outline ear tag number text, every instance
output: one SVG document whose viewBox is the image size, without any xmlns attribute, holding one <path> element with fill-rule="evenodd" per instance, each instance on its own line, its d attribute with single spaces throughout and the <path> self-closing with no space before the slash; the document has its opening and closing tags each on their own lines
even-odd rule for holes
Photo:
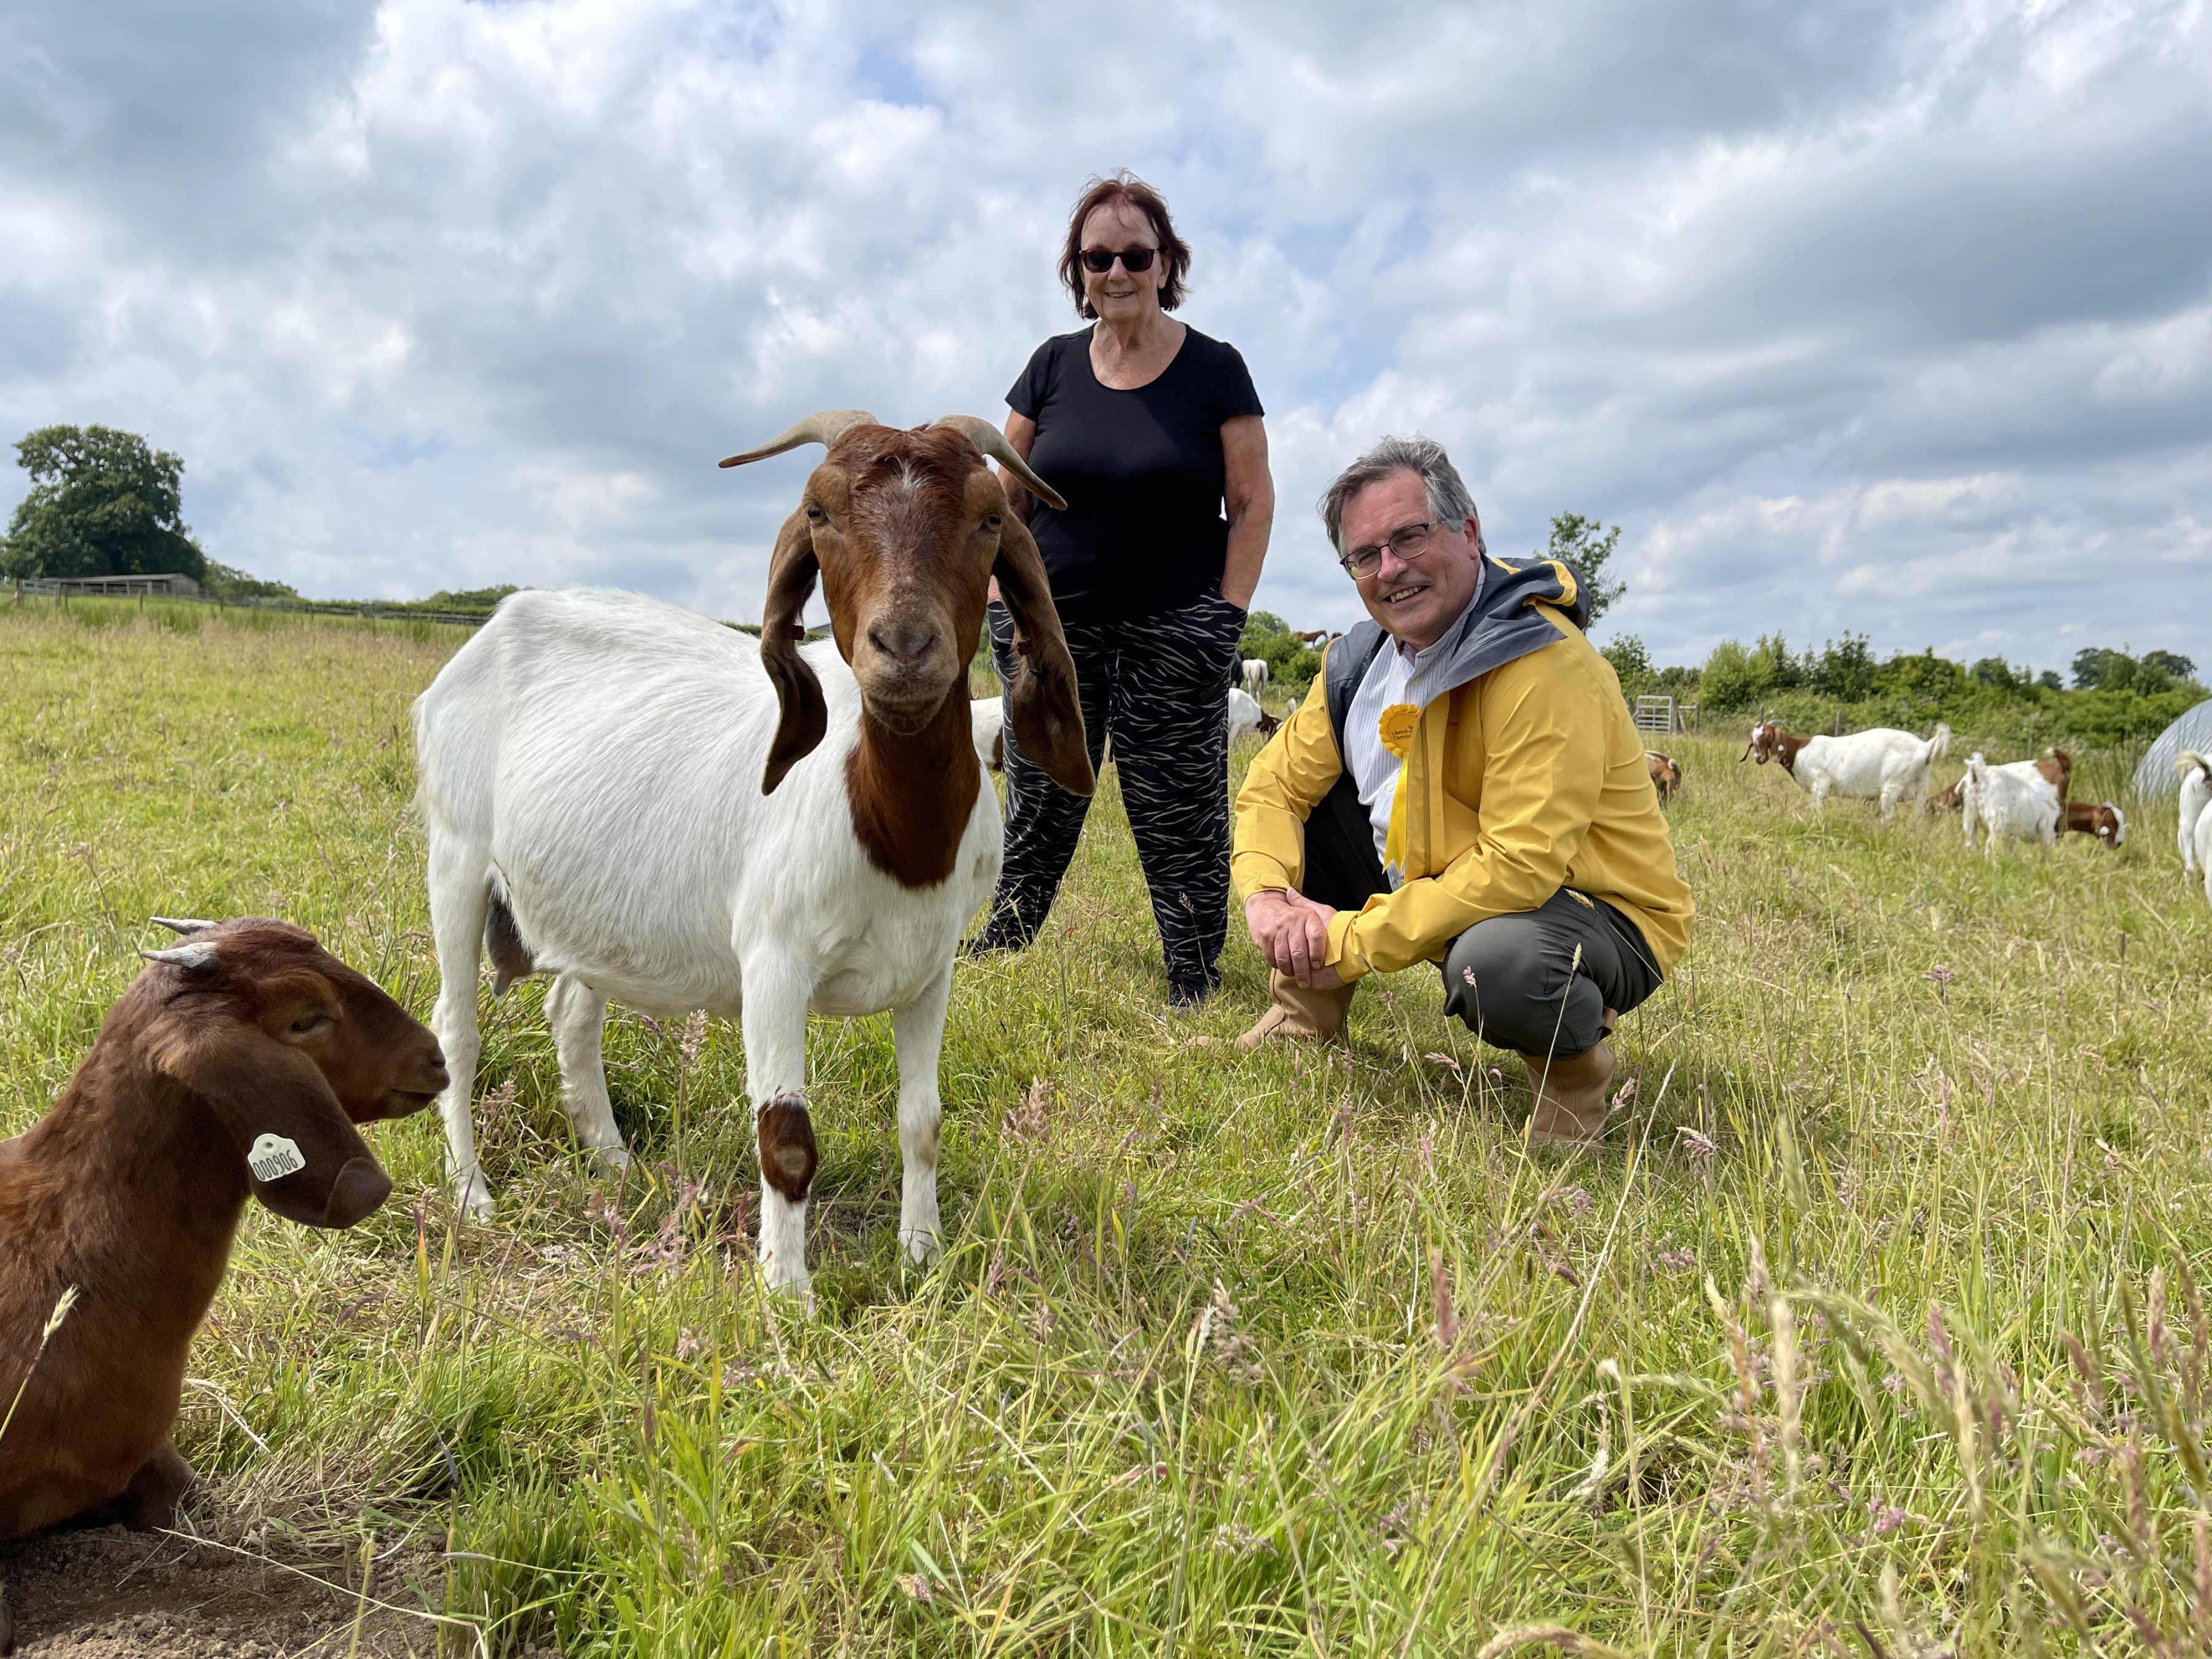
<svg viewBox="0 0 2212 1659">
<path fill-rule="evenodd" d="M 257 1139 L 248 1153 L 249 1166 L 257 1180 L 267 1183 L 305 1169 L 307 1161 L 293 1140 L 270 1133 L 264 1133 Z"/>
</svg>

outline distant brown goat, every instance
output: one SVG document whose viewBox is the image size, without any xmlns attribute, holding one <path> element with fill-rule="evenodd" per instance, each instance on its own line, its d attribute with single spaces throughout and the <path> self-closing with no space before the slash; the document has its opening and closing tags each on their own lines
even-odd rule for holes
<svg viewBox="0 0 2212 1659">
<path fill-rule="evenodd" d="M 2063 806 L 2058 827 L 2063 830 L 2087 834 L 2095 837 L 2100 844 L 2113 850 L 2124 844 L 2126 828 L 2124 813 L 2118 806 L 2110 802 L 2094 805 L 2086 803 L 2068 803 Z"/>
<path fill-rule="evenodd" d="M 1656 751 L 1645 750 L 1647 766 L 1662 807 L 1669 804 L 1681 786 L 1681 774 L 1680 767 L 1671 757 Z"/>
<path fill-rule="evenodd" d="M 0 1443 L 0 1539 L 64 1522 L 165 1527 L 193 1474 L 170 1443 L 191 1340 L 220 1284 L 247 1199 L 311 1227 L 348 1227 L 378 1208 L 392 1187 L 354 1125 L 422 1110 L 449 1081 L 435 1038 L 371 981 L 325 952 L 309 933 L 281 921 L 164 922 L 185 939 L 158 952 L 109 1013 L 92 1048 L 53 1107 L 24 1134 L 0 1145 L 0 1398 L 22 1389 Z"/>
</svg>

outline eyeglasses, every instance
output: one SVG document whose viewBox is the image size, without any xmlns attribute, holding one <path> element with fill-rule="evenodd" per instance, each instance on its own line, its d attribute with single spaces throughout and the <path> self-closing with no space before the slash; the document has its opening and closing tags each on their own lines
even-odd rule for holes
<svg viewBox="0 0 2212 1659">
<path fill-rule="evenodd" d="M 1433 520 L 1407 525 L 1392 532 L 1384 544 L 1357 546 L 1343 556 L 1339 563 L 1357 580 L 1370 576 L 1379 567 L 1384 546 L 1401 562 L 1412 562 L 1423 556 L 1429 549 L 1437 524 Z"/>
<path fill-rule="evenodd" d="M 1118 252 L 1103 247 L 1085 248 L 1080 255 L 1085 267 L 1094 274 L 1104 274 L 1110 270 L 1116 258 L 1120 259 L 1125 270 L 1131 273 L 1139 273 L 1149 270 L 1158 252 L 1158 249 L 1139 246 L 1132 246 Z"/>
</svg>

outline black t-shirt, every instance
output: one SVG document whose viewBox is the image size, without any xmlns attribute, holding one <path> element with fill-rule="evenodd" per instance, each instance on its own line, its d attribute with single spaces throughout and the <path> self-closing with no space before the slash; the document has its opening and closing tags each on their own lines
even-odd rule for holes
<svg viewBox="0 0 2212 1659">
<path fill-rule="evenodd" d="M 1056 608 L 1063 623 L 1091 623 L 1125 620 L 1183 605 L 1219 587 L 1229 528 L 1224 514 L 1225 467 L 1219 431 L 1224 421 L 1264 413 L 1245 365 L 1236 349 L 1190 328 L 1166 369 L 1146 386 L 1125 391 L 1103 386 L 1092 369 L 1089 350 L 1091 329 L 1045 341 L 1007 395 L 1008 405 L 1038 426 L 1030 465 L 1069 502 L 1064 513 L 1036 503 L 1028 521 L 1049 575 Z"/>
</svg>

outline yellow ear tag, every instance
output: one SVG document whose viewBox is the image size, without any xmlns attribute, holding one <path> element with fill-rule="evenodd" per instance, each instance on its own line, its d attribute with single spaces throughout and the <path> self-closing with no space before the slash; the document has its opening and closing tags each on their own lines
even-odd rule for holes
<svg viewBox="0 0 2212 1659">
<path fill-rule="evenodd" d="M 1419 713 L 1416 705 L 1402 702 L 1391 705 L 1382 711 L 1378 722 L 1379 735 L 1383 746 L 1393 755 L 1401 761 L 1406 757 Z"/>
</svg>

